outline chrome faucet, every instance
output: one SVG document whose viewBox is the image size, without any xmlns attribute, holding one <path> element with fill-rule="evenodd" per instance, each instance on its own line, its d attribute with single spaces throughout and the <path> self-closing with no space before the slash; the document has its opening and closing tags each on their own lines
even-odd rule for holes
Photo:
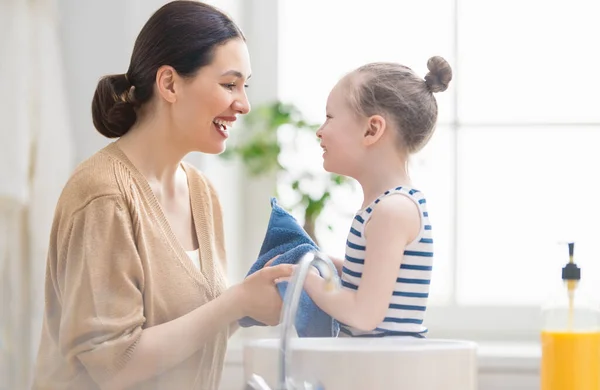
<svg viewBox="0 0 600 390">
<path fill-rule="evenodd" d="M 281 333 L 279 357 L 278 385 L 277 390 L 324 390 L 324 387 L 318 383 L 311 383 L 307 382 L 297 383 L 290 376 L 292 364 L 292 355 L 290 345 L 297 311 L 305 279 L 310 271 L 310 267 L 314 266 L 318 268 L 322 276 L 326 281 L 326 288 L 330 290 L 340 287 L 340 280 L 336 269 L 332 261 L 326 258 L 324 254 L 316 251 L 311 251 L 303 256 L 299 262 L 297 267 L 292 276 L 285 293 L 283 304 L 281 322 Z M 245 390 L 271 390 L 264 380 L 255 373 L 246 385 Z"/>
</svg>

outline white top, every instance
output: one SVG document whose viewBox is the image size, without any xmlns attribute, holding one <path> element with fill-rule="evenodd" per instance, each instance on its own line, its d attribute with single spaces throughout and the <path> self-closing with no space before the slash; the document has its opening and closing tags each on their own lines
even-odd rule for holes
<svg viewBox="0 0 600 390">
<path fill-rule="evenodd" d="M 192 261 L 198 270 L 199 269 L 200 269 L 199 250 L 200 249 L 197 249 L 193 251 L 186 251 L 187 254 Z"/>
</svg>

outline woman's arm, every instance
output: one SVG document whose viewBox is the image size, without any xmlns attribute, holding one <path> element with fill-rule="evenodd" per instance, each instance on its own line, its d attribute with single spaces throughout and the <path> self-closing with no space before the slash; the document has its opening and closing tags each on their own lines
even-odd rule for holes
<svg viewBox="0 0 600 390">
<path fill-rule="evenodd" d="M 324 311 L 339 321 L 361 330 L 368 331 L 373 330 L 385 317 L 394 288 L 406 245 L 417 237 L 420 227 L 420 215 L 417 207 L 411 200 L 403 196 L 391 196 L 383 199 L 374 210 L 370 220 L 365 228 L 365 236 L 367 240 L 366 257 L 360 284 L 358 290 L 341 289 L 334 291 L 327 291 L 324 285 L 325 281 L 315 272 L 311 272 L 307 278 L 305 288 L 312 300 Z"/>
<path fill-rule="evenodd" d="M 187 314 L 164 324 L 145 329 L 142 333 L 128 363 L 107 382 L 102 387 L 108 389 L 123 389 L 157 375 L 173 367 L 193 354 L 220 331 L 245 316 L 251 316 L 269 325 L 278 324 L 281 301 L 274 282 L 276 278 L 287 277 L 291 274 L 292 265 L 279 265 L 259 271 L 245 279 L 242 283 L 227 290 L 222 295 Z"/>
<path fill-rule="evenodd" d="M 102 387 L 108 389 L 123 389 L 157 375 L 173 367 L 193 354 L 220 331 L 245 316 L 250 316 L 269 325 L 276 325 L 279 321 L 280 315 L 281 299 L 275 285 L 275 279 L 283 277 L 289 277 L 293 269 L 291 265 L 284 264 L 261 270 L 248 277 L 240 284 L 232 287 L 215 299 L 187 314 L 164 324 L 145 329 L 142 333 L 128 363 Z"/>
<path fill-rule="evenodd" d="M 129 214 L 119 195 L 109 195 L 92 200 L 72 217 L 72 223 L 58 239 L 61 253 L 52 273 L 55 280 L 53 284 L 60 294 L 60 303 L 47 308 L 46 315 L 56 316 L 60 309 L 60 327 L 57 339 L 62 354 L 69 360 L 78 360 L 101 389 L 122 389 L 151 378 L 173 367 L 193 354 L 218 332 L 244 316 L 250 316 L 268 325 L 278 324 L 282 301 L 274 282 L 276 278 L 291 275 L 291 265 L 271 267 L 255 273 L 239 284 L 227 290 L 220 296 L 183 316 L 171 321 L 144 329 L 144 301 L 142 293 L 144 273 L 135 242 Z"/>
<path fill-rule="evenodd" d="M 106 389 L 124 389 L 137 383 L 151 378 L 173 367 L 192 355 L 220 331 L 233 322 L 242 317 L 239 300 L 236 296 L 234 287 L 220 296 L 189 313 L 172 321 L 143 330 L 128 363 L 108 381 L 101 386 Z"/>
</svg>

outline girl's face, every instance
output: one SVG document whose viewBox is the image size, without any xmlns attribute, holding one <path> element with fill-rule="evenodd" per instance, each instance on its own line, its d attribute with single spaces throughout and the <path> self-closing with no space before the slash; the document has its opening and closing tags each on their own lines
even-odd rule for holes
<svg viewBox="0 0 600 390">
<path fill-rule="evenodd" d="M 362 118 L 352 110 L 347 100 L 348 92 L 351 86 L 347 79 L 342 79 L 332 90 L 329 95 L 326 108 L 326 120 L 318 130 L 317 135 L 320 140 L 323 151 L 323 166 L 326 171 L 355 178 L 360 169 L 366 150 L 363 142 L 368 119 Z"/>
</svg>

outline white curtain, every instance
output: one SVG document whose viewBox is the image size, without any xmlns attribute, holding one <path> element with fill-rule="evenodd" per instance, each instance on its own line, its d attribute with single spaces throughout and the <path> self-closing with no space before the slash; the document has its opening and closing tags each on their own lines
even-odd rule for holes
<svg viewBox="0 0 600 390">
<path fill-rule="evenodd" d="M 0 389 L 23 389 L 29 387 L 33 365 L 37 351 L 43 315 L 43 293 L 47 249 L 56 201 L 73 167 L 73 147 L 67 109 L 65 84 L 58 33 L 57 7 L 56 0 L 3 0 L 0 4 L 0 81 L 4 87 L 0 91 L 0 195 L 0 351 Z"/>
</svg>

